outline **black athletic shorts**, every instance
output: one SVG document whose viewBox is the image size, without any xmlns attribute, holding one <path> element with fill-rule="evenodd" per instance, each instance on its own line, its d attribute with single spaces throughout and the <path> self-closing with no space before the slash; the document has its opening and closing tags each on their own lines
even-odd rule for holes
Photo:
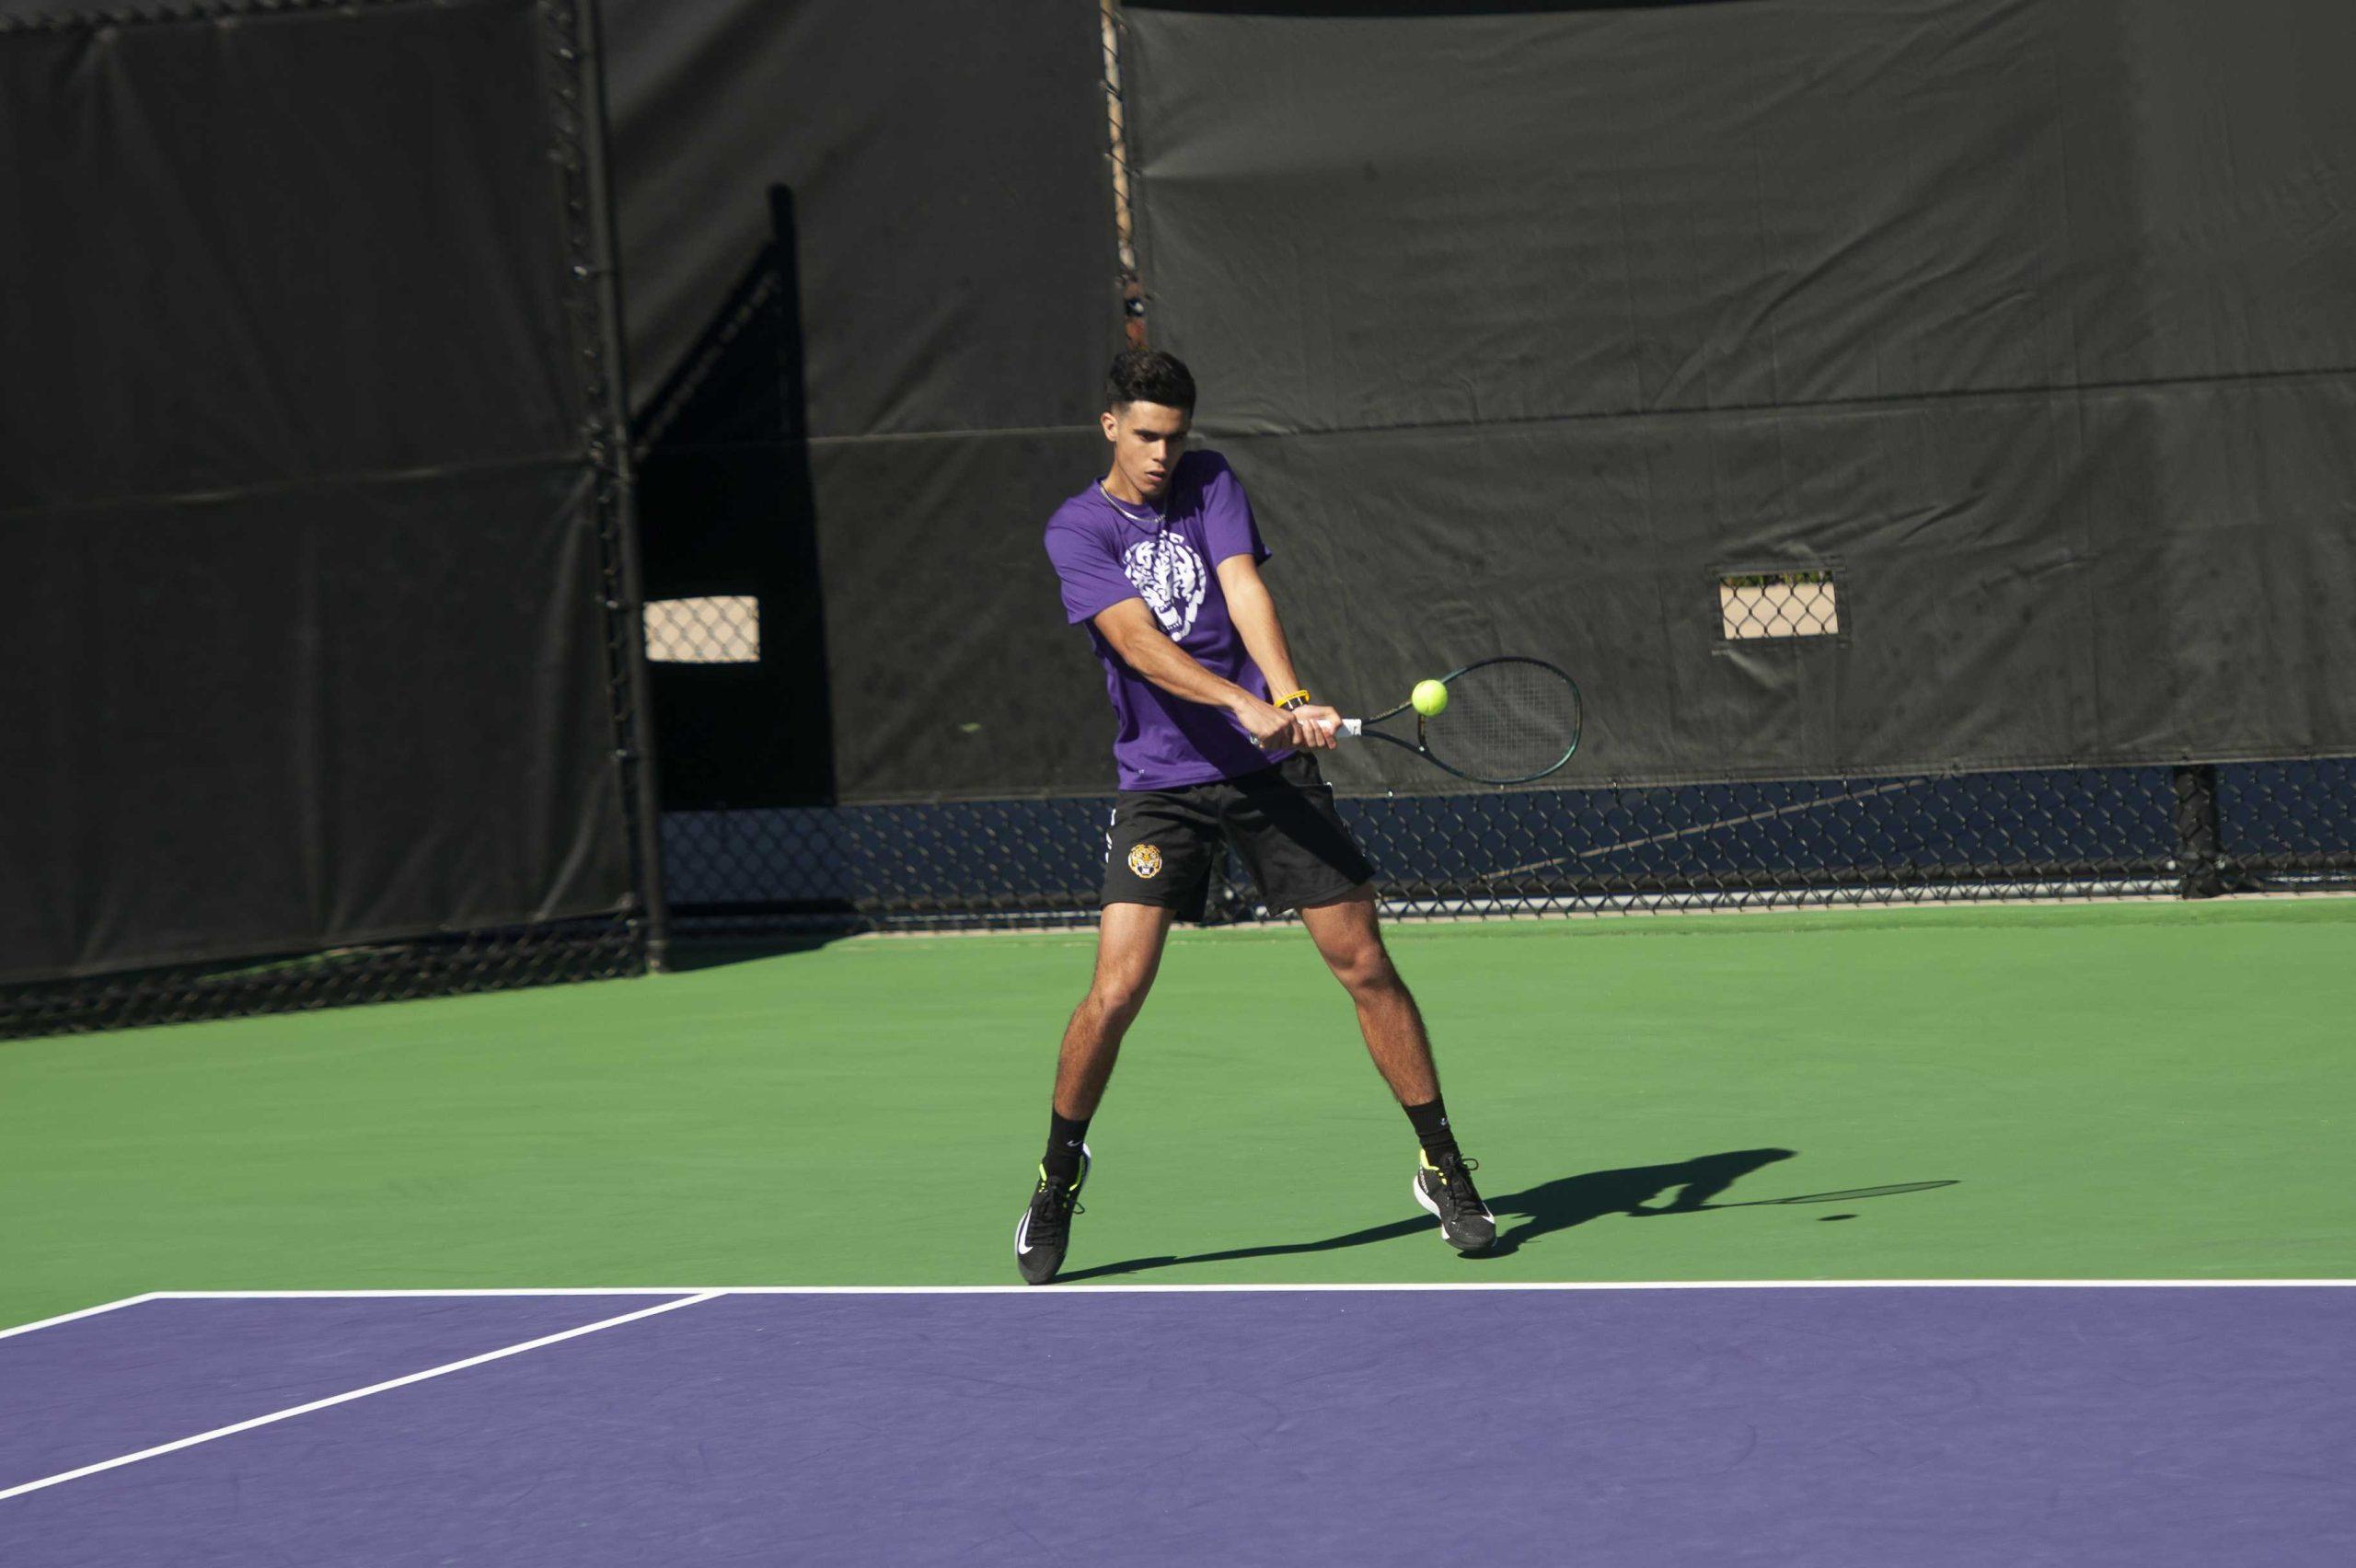
<svg viewBox="0 0 2356 1568">
<path fill-rule="evenodd" d="M 1205 911 L 1208 882 L 1221 842 L 1232 846 L 1272 912 L 1330 901 L 1371 880 L 1371 868 L 1335 810 L 1333 793 L 1311 757 L 1298 752 L 1278 765 L 1225 780 L 1174 789 L 1120 792 L 1109 828 L 1102 903 L 1136 903 L 1172 908 L 1182 919 L 1199 920 Z"/>
</svg>

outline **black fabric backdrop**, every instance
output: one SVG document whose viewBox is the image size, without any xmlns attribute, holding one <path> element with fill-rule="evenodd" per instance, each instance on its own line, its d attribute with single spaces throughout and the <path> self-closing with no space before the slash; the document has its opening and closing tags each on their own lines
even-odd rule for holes
<svg viewBox="0 0 2356 1568">
<path fill-rule="evenodd" d="M 1345 707 L 1390 702 L 1412 677 L 1501 648 L 1560 659 L 1589 689 L 1591 736 L 1569 779 L 1659 780 L 1926 767 L 2265 755 L 2356 748 L 2356 701 L 2325 679 L 2352 655 L 2349 414 L 2356 345 L 2356 114 L 2339 82 L 2356 29 L 2345 8 L 2285 0 L 2224 9 L 1970 0 L 1851 9 L 1734 0 L 1667 6 L 1131 5 L 1126 66 L 1153 332 L 1204 378 L 1203 430 L 1251 482 L 1309 677 Z M 1093 7 L 608 0 L 606 39 L 652 594 L 759 594 L 764 662 L 655 671 L 668 806 L 1093 792 L 1109 787 L 1109 719 L 1084 638 L 1064 626 L 1037 540 L 1046 513 L 1102 467 L 1095 384 L 1120 339 Z M 310 476 L 328 488 L 459 464 L 548 484 L 507 600 L 527 603 L 580 553 L 569 463 L 577 419 L 555 282 L 527 264 L 553 225 L 522 5 L 478 4 L 6 40 L 6 319 L 0 507 L 20 558 L 65 574 L 90 543 L 64 514 Z M 1826 565 L 1839 571 L 1845 637 L 1831 644 L 1721 643 L 1713 582 L 1720 571 Z M 609 778 L 573 739 L 537 805 L 479 736 L 452 736 L 449 766 L 480 766 L 470 869 L 518 823 L 618 821 Z M 192 689 L 62 695 L 57 636 L 10 628 L 32 734 L 109 701 L 162 747 L 214 744 Z M 448 895 L 470 910 L 604 908 L 619 893 L 620 838 L 600 826 L 538 837 L 598 847 Z M 508 733 L 579 711 L 552 650 L 594 633 L 563 601 L 512 636 L 498 662 L 531 663 Z M 387 735 L 431 732 L 444 704 L 395 689 L 442 654 L 421 642 L 373 648 Z M 81 963 L 125 954 L 54 881 L 28 905 Z M 327 656 L 268 615 L 231 628 L 264 663 Z M 64 854 L 47 817 L 9 811 L 11 864 Z M 312 894 L 306 909 L 364 905 L 388 929 L 434 903 Z M 1357 761 L 1336 769 L 1359 788 L 1446 783 Z M 20 766 L 8 799 L 94 798 Z M 447 569 L 479 510 L 451 502 Z M 124 63 L 178 37 L 169 72 Z M 222 880 L 196 846 L 185 881 Z"/>
<path fill-rule="evenodd" d="M 1092 4 L 976 6 L 969 0 L 908 0 L 886 8 L 836 0 L 606 0 L 613 136 L 641 462 L 644 553 L 649 597 L 753 594 L 762 604 L 759 663 L 654 666 L 664 802 L 671 809 L 1035 791 L 1109 779 L 1110 718 L 1083 638 L 1066 629 L 1038 539 L 1052 507 L 1102 470 L 1098 389 L 1121 335 L 1098 18 Z"/>
<path fill-rule="evenodd" d="M 1565 778 L 1637 781 L 2292 754 L 2356 747 L 2356 700 L 2325 677 L 2356 654 L 2347 421 L 2356 381 L 2356 110 L 2339 85 L 2356 13 L 2308 0 L 2207 9 L 2036 0 L 1908 0 L 1867 10 L 1753 0 L 1695 5 L 1130 5 L 1126 98 L 1155 340 L 1190 359 L 1207 388 L 1201 427 L 1251 483 L 1305 671 L 1322 694 L 1358 709 L 1393 702 L 1412 678 L 1497 650 L 1554 657 L 1590 695 L 1588 745 Z M 1094 382 L 1119 340 L 1093 8 L 915 4 L 892 20 L 833 0 L 613 0 L 615 133 L 645 465 L 650 592 L 761 595 L 762 664 L 657 669 L 666 804 L 676 807 L 1095 791 L 1109 784 L 1108 719 L 1083 639 L 1062 626 L 1036 539 L 1045 513 L 1099 468 Z M 1839 640 L 1726 643 L 1716 623 L 1720 572 L 1826 566 L 1839 575 Z M 1336 770 L 1357 787 L 1450 788 L 1444 776 L 1355 756 Z"/>
<path fill-rule="evenodd" d="M 1189 360 L 1207 390 L 1200 427 L 1246 478 L 1278 559 L 1278 592 L 1309 680 L 1345 706 L 1388 705 L 1413 677 L 1501 650 L 1554 658 L 1588 687 L 1589 741 L 1565 778 L 1646 781 L 2056 763 L 2254 757 L 2356 749 L 2356 99 L 2342 89 L 2356 10 L 2315 0 L 2207 8 L 2056 0 L 1911 0 L 1866 8 L 1758 0 L 1744 5 L 1502 6 L 1132 5 L 1127 63 L 1154 340 Z M 1714 581 L 1722 571 L 1831 567 L 1838 575 L 1843 638 L 1779 643 L 1722 641 Z M 1443 788 L 1436 774 L 1343 766 L 1349 783 Z"/>
<path fill-rule="evenodd" d="M 596 543 L 566 299 L 568 259 L 544 66 L 550 42 L 530 0 L 0 32 L 0 550 L 12 593 L 0 634 L 6 733 L 0 770 L 0 980 L 84 974 L 618 909 L 631 891 L 606 686 Z"/>
</svg>

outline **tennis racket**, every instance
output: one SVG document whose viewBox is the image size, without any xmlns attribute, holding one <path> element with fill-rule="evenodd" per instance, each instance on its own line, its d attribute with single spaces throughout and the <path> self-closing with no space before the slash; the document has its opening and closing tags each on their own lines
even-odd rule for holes
<svg viewBox="0 0 2356 1568">
<path fill-rule="evenodd" d="M 1341 736 L 1382 741 L 1412 752 L 1448 773 L 1478 783 L 1504 785 L 1531 782 L 1560 770 L 1577 750 L 1584 710 L 1578 687 L 1562 669 L 1533 658 L 1503 656 L 1482 660 L 1438 678 L 1449 690 L 1449 704 L 1439 714 L 1427 718 L 1415 712 L 1409 701 L 1367 719 L 1344 719 L 1338 732 Z"/>
</svg>

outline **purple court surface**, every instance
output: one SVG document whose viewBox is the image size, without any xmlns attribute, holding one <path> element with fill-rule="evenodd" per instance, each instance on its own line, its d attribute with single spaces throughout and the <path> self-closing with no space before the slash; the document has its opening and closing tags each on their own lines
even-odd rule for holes
<svg viewBox="0 0 2356 1568">
<path fill-rule="evenodd" d="M 323 1564 L 1145 1564 L 1466 1563 L 1860 1567 L 2350 1564 L 2356 1553 L 2356 1288 L 2284 1286 L 1953 1286 L 628 1293 L 149 1298 L 0 1337 L 0 1562 L 15 1568 Z"/>
</svg>

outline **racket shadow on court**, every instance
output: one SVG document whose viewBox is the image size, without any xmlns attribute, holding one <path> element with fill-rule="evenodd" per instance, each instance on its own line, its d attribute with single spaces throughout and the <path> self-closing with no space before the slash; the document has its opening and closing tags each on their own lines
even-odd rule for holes
<svg viewBox="0 0 2356 1568">
<path fill-rule="evenodd" d="M 1506 1255 L 1547 1236 L 1606 1216 L 1660 1217 L 1739 1207 L 1858 1200 L 1952 1185 L 1950 1181 L 1907 1182 L 1877 1187 L 1722 1203 L 1713 1202 L 1738 1181 L 1762 1168 L 1794 1157 L 1796 1150 L 1759 1148 L 1706 1155 L 1680 1162 L 1578 1173 L 1486 1199 L 1500 1226 L 1496 1245 L 1470 1262 Z M 1322 1252 L 1428 1232 L 1436 1222 L 1419 1213 L 1412 1217 L 1316 1240 L 1235 1249 L 1193 1255 L 1139 1258 L 1063 1274 L 1066 1282 L 1131 1274 L 1166 1266 Z"/>
</svg>

